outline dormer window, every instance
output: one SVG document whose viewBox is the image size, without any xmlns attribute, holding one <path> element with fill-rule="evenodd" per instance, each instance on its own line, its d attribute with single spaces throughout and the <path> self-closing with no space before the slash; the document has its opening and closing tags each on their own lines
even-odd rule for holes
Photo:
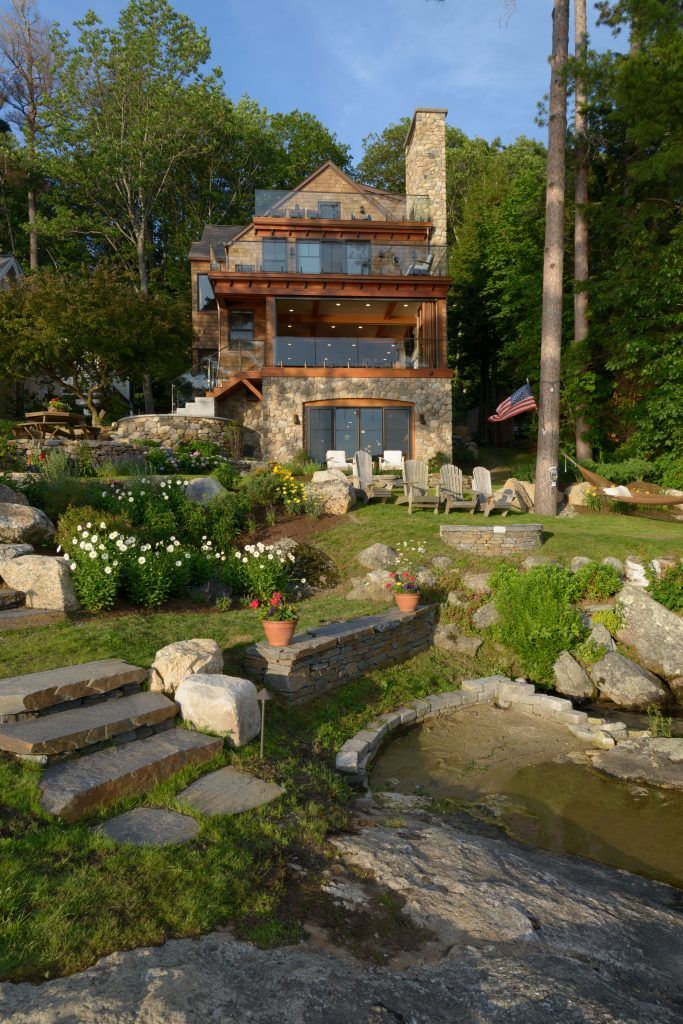
<svg viewBox="0 0 683 1024">
<path fill-rule="evenodd" d="M 318 217 L 321 219 L 337 220 L 341 218 L 341 206 L 340 202 L 327 201 L 319 200 L 318 205 Z"/>
</svg>

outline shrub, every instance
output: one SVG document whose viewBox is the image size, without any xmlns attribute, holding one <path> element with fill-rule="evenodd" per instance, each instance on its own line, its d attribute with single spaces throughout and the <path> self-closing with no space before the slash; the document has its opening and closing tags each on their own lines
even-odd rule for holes
<svg viewBox="0 0 683 1024">
<path fill-rule="evenodd" d="M 322 589 L 336 587 L 341 581 L 341 576 L 338 566 L 329 555 L 321 549 L 313 545 L 300 542 L 294 550 L 295 564 L 298 575 L 306 581 L 311 588 Z"/>
<path fill-rule="evenodd" d="M 129 545 L 134 544 L 134 538 L 130 537 L 125 540 L 117 530 L 109 530 L 106 519 L 87 520 L 85 526 L 77 523 L 71 537 L 64 536 L 65 558 L 69 561 L 75 593 L 85 609 L 94 612 L 111 608 L 115 602 L 123 573 L 123 561 Z"/>
<path fill-rule="evenodd" d="M 535 473 L 536 467 L 535 462 L 531 459 L 527 459 L 521 461 L 514 466 L 513 473 L 512 475 L 522 482 L 534 482 L 535 478 Z"/>
<path fill-rule="evenodd" d="M 241 479 L 240 489 L 251 511 L 273 507 L 282 504 L 281 483 L 277 476 L 269 469 L 254 470 Z"/>
<path fill-rule="evenodd" d="M 150 447 L 146 454 L 146 461 L 152 471 L 161 474 L 171 472 L 172 468 L 170 457 L 170 453 L 165 449 L 160 447 Z"/>
<path fill-rule="evenodd" d="M 618 571 L 612 566 L 596 562 L 592 562 L 581 567 L 574 576 L 574 600 L 586 599 L 595 600 L 604 600 L 614 595 L 621 588 L 621 578 Z"/>
<path fill-rule="evenodd" d="M 678 490 L 683 490 L 683 455 L 677 455 L 673 453 L 669 453 L 660 457 L 655 461 L 656 481 L 663 487 Z"/>
<path fill-rule="evenodd" d="M 0 436 L 0 469 L 8 471 L 19 471 L 24 468 L 24 462 L 13 441 L 3 436 Z"/>
<path fill-rule="evenodd" d="M 212 476 L 224 487 L 230 491 L 235 490 L 240 480 L 240 474 L 238 470 L 228 462 L 224 462 L 219 464 L 212 472 Z"/>
<path fill-rule="evenodd" d="M 656 473 L 655 465 L 642 458 L 632 458 L 621 461 L 596 463 L 591 463 L 589 468 L 593 468 L 595 472 L 611 481 L 617 485 L 622 485 L 639 480 L 653 480 Z"/>
<path fill-rule="evenodd" d="M 451 456 L 441 451 L 438 451 L 431 456 L 428 462 L 429 473 L 438 473 L 441 467 L 451 462 Z"/>
<path fill-rule="evenodd" d="M 75 457 L 75 472 L 78 477 L 92 477 L 96 475 L 92 452 L 91 448 L 86 443 L 82 443 L 77 446 Z"/>
<path fill-rule="evenodd" d="M 222 440 L 224 448 L 230 458 L 237 460 L 241 460 L 243 453 L 243 442 L 241 425 L 237 421 L 231 420 L 224 427 Z"/>
<path fill-rule="evenodd" d="M 678 611 L 683 610 L 683 565 L 678 565 L 664 572 L 661 577 L 657 579 L 654 574 L 650 575 L 650 581 L 649 594 L 657 601 L 672 611 Z"/>
<path fill-rule="evenodd" d="M 206 510 L 208 522 L 207 532 L 214 543 L 219 549 L 226 550 L 231 547 L 238 536 L 244 530 L 248 511 L 248 505 L 244 494 L 240 492 L 236 493 L 232 492 L 220 496 L 209 505 Z"/>
<path fill-rule="evenodd" d="M 563 649 L 572 650 L 587 634 L 578 610 L 570 604 L 575 583 L 572 574 L 561 567 L 553 565 L 536 566 L 524 574 L 512 567 L 502 567 L 493 574 L 490 583 L 495 595 L 495 603 L 501 619 L 496 629 L 499 638 L 513 650 L 519 659 L 522 671 L 535 683 L 549 688 L 553 682 L 553 664 Z"/>
<path fill-rule="evenodd" d="M 220 455 L 218 445 L 209 441 L 198 441 L 193 443 L 181 442 L 174 449 L 170 461 L 177 472 L 198 473 L 214 469 L 221 463 L 225 461 L 224 457 Z"/>
<path fill-rule="evenodd" d="M 623 624 L 624 617 L 622 605 L 618 604 L 611 609 L 600 610 L 592 614 L 592 620 L 594 624 L 602 624 L 613 636 L 616 635 Z"/>
<path fill-rule="evenodd" d="M 242 552 L 236 552 L 234 557 L 241 562 L 244 577 L 246 593 L 261 601 L 268 600 L 274 592 L 290 593 L 293 588 L 293 571 L 294 555 L 290 553 L 285 554 L 272 545 L 260 543 L 246 545 Z"/>
</svg>

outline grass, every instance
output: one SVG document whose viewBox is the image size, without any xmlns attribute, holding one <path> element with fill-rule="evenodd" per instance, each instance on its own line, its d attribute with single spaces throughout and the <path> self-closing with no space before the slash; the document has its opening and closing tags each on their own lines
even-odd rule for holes
<svg viewBox="0 0 683 1024">
<path fill-rule="evenodd" d="M 348 684 L 324 699 L 293 709 L 272 702 L 267 706 L 265 761 L 260 763 L 256 743 L 240 751 L 227 751 L 210 766 L 188 769 L 143 796 L 127 799 L 86 821 L 68 825 L 44 814 L 39 807 L 36 767 L 0 758 L 0 978 L 36 980 L 81 969 L 112 950 L 163 942 L 167 937 L 196 935 L 222 924 L 230 924 L 237 934 L 263 944 L 297 940 L 308 900 L 292 898 L 292 860 L 310 867 L 314 875 L 328 856 L 326 836 L 345 828 L 351 791 L 334 770 L 334 754 L 339 745 L 371 717 L 418 697 L 458 686 L 463 677 L 515 670 L 510 655 L 487 640 L 474 660 L 433 649 L 402 665 L 374 673 Z M 243 650 L 261 634 L 260 623 L 251 611 L 221 612 L 200 608 L 190 611 L 112 613 L 56 624 L 36 631 L 16 631 L 0 635 L 0 675 L 5 676 L 106 657 L 119 657 L 149 667 L 158 648 L 172 641 L 198 636 L 215 638 L 223 647 L 226 672 L 242 675 Z M 135 806 L 178 807 L 177 793 L 206 770 L 230 762 L 285 785 L 285 797 L 264 808 L 239 815 L 202 818 L 198 839 L 184 846 L 161 849 L 120 846 L 91 831 L 98 820 Z M 543 553 L 566 560 L 574 555 L 661 555 L 680 549 L 681 525 L 622 517 L 588 517 L 546 521 L 548 537 Z M 402 539 L 424 542 L 428 555 L 451 553 L 458 569 L 485 564 L 443 547 L 437 528 L 446 519 L 417 511 L 411 518 L 404 507 L 377 505 L 363 508 L 313 539 L 342 565 L 346 577 L 363 573 L 353 557 L 369 543 Z M 378 605 L 345 600 L 346 585 L 301 603 L 301 627 L 376 611 Z M 472 522 L 468 515 L 453 514 L 448 522 Z M 519 515 L 514 521 L 538 521 L 538 517 Z"/>
</svg>

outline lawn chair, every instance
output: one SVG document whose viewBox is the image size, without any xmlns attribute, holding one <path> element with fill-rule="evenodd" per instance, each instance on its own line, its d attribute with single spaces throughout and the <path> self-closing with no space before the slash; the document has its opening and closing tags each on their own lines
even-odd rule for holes
<svg viewBox="0 0 683 1024">
<path fill-rule="evenodd" d="M 499 510 L 504 518 L 514 506 L 512 502 L 514 498 L 514 493 L 510 488 L 503 491 L 500 499 L 495 500 L 493 496 L 491 477 L 489 470 L 483 467 L 475 467 L 473 474 L 473 488 L 478 494 L 485 516 L 488 517 L 492 511 Z"/>
<path fill-rule="evenodd" d="M 452 509 L 469 509 L 471 515 L 477 511 L 480 501 L 480 495 L 476 494 L 471 498 L 465 498 L 463 491 L 463 478 L 462 471 L 452 464 L 446 464 L 441 467 L 437 492 L 438 497 L 445 502 L 444 510 L 447 515 Z"/>
<path fill-rule="evenodd" d="M 344 450 L 328 450 L 326 453 L 326 468 L 329 470 L 337 469 L 343 471 L 353 468 L 354 464 L 352 460 L 347 460 Z"/>
<path fill-rule="evenodd" d="M 356 489 L 363 492 L 366 496 L 368 501 L 375 499 L 386 501 L 392 494 L 393 488 L 392 484 L 383 484 L 373 479 L 373 467 L 371 454 L 364 450 L 357 450 L 354 456 L 354 465 L 353 484 Z"/>
<path fill-rule="evenodd" d="M 399 450 L 385 450 L 382 456 L 378 457 L 378 463 L 379 471 L 402 471 L 404 459 L 403 452 Z"/>
<path fill-rule="evenodd" d="M 431 508 L 437 511 L 440 503 L 438 495 L 429 495 L 429 477 L 428 462 L 420 460 L 405 460 L 403 468 L 404 492 L 403 499 L 399 499 L 399 503 L 407 501 L 410 515 L 414 508 Z"/>
</svg>

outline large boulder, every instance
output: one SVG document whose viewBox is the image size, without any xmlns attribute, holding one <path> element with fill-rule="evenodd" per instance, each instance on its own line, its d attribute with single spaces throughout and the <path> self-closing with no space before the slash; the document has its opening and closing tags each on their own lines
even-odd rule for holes
<svg viewBox="0 0 683 1024">
<path fill-rule="evenodd" d="M 602 696 L 622 707 L 642 710 L 651 705 L 660 706 L 669 703 L 671 696 L 669 690 L 654 674 L 618 652 L 610 652 L 592 666 L 591 674 Z"/>
<path fill-rule="evenodd" d="M 476 594 L 485 594 L 490 593 L 490 581 L 492 574 L 491 572 L 471 572 L 463 575 L 462 580 L 463 585 Z"/>
<path fill-rule="evenodd" d="M 168 644 L 157 652 L 149 674 L 149 690 L 163 692 L 172 696 L 180 684 L 188 675 L 221 673 L 223 668 L 223 656 L 219 644 L 211 639 L 196 638 Z"/>
<path fill-rule="evenodd" d="M 313 483 L 326 483 L 340 480 L 345 483 L 348 482 L 348 476 L 341 469 L 333 469 L 329 470 L 325 470 L 317 471 L 312 474 L 311 481 Z"/>
<path fill-rule="evenodd" d="M 572 485 L 567 488 L 565 492 L 569 505 L 576 507 L 587 507 L 587 501 L 586 495 L 594 490 L 594 486 L 584 481 Z"/>
<path fill-rule="evenodd" d="M 256 687 L 247 679 L 219 674 L 196 673 L 186 676 L 176 690 L 175 699 L 180 706 L 183 720 L 192 724 L 195 728 L 226 736 L 228 744 L 235 747 L 244 746 L 260 732 L 260 713 Z"/>
<path fill-rule="evenodd" d="M 472 616 L 472 621 L 475 628 L 482 630 L 496 624 L 500 621 L 500 615 L 494 602 L 490 601 L 476 609 Z"/>
<path fill-rule="evenodd" d="M 213 477 L 199 477 L 188 482 L 185 489 L 185 494 L 188 499 L 194 502 L 205 506 L 222 495 L 228 493 L 226 489 Z"/>
<path fill-rule="evenodd" d="M 527 512 L 533 509 L 535 498 L 535 484 L 525 481 L 521 481 L 516 478 L 508 478 L 503 485 L 502 491 L 508 490 L 512 491 L 513 495 L 512 504 L 517 507 L 523 512 Z"/>
<path fill-rule="evenodd" d="M 344 515 L 352 509 L 356 502 L 356 495 L 353 485 L 343 475 L 341 477 L 319 482 L 311 482 L 304 485 L 306 495 L 319 503 L 322 513 L 330 515 Z"/>
<path fill-rule="evenodd" d="M 355 578 L 351 580 L 352 587 L 347 596 L 347 600 L 361 600 L 382 601 L 388 603 L 393 602 L 393 593 L 391 587 L 393 581 L 389 570 L 377 569 L 369 573 L 364 578 Z"/>
<path fill-rule="evenodd" d="M 579 662 L 567 651 L 563 651 L 559 656 L 554 664 L 555 690 L 565 696 L 580 699 L 591 698 L 595 691 L 595 686 Z"/>
<path fill-rule="evenodd" d="M 55 535 L 55 527 L 42 510 L 18 503 L 0 503 L 0 542 L 39 544 L 49 541 Z"/>
<path fill-rule="evenodd" d="M 16 590 L 24 593 L 26 607 L 31 608 L 70 611 L 77 610 L 80 606 L 74 590 L 69 568 L 65 560 L 61 558 L 35 555 L 25 555 L 0 562 L 0 574 L 7 585 Z"/>
<path fill-rule="evenodd" d="M 19 543 L 0 543 L 0 561 L 3 561 L 34 553 L 34 549 L 31 544 Z"/>
<path fill-rule="evenodd" d="M 22 492 L 16 491 L 4 484 L 0 483 L 0 503 L 18 504 L 26 506 L 30 505 L 26 497 Z"/>
<path fill-rule="evenodd" d="M 617 635 L 618 639 L 635 650 L 639 660 L 645 667 L 669 679 L 683 675 L 683 619 L 657 602 L 638 585 L 625 584 L 617 598 L 623 609 L 623 623 Z"/>
<path fill-rule="evenodd" d="M 364 549 L 357 556 L 357 560 L 360 564 L 369 569 L 387 569 L 391 568 L 395 565 L 398 558 L 398 552 L 392 547 L 382 543 L 375 543 Z"/>
<path fill-rule="evenodd" d="M 625 561 L 624 571 L 627 582 L 636 587 L 647 589 L 649 585 L 647 573 L 647 564 L 641 559 L 632 556 L 628 556 Z"/>
</svg>

